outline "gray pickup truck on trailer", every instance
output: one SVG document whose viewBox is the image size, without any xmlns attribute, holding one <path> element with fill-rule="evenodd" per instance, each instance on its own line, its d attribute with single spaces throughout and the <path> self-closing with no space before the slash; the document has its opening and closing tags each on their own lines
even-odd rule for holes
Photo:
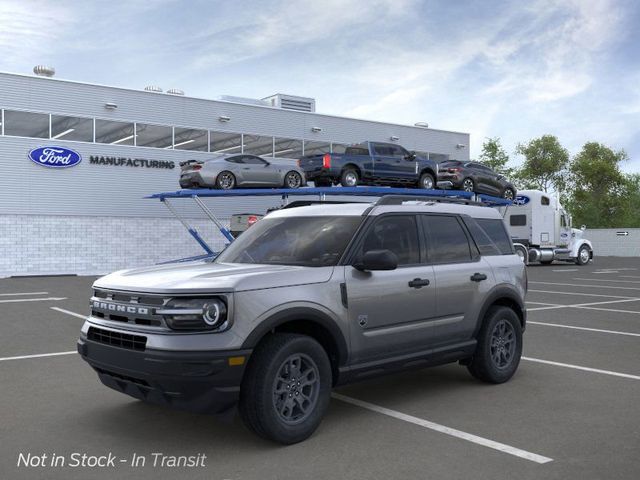
<svg viewBox="0 0 640 480">
<path fill-rule="evenodd" d="M 382 373 L 453 362 L 464 364 L 475 378 L 492 383 L 506 382 L 518 368 L 526 319 L 524 299 L 527 286 L 525 266 L 514 251 L 500 215 L 494 208 L 432 201 L 408 202 L 400 198 L 384 197 L 375 204 L 316 205 L 272 211 L 227 247 L 216 259 L 164 265 L 115 272 L 95 281 L 90 314 L 81 330 L 77 349 L 107 386 L 142 400 L 198 412 L 221 413 L 237 405 L 247 426 L 261 436 L 285 444 L 303 441 L 316 430 L 328 406 L 332 387 Z"/>
</svg>

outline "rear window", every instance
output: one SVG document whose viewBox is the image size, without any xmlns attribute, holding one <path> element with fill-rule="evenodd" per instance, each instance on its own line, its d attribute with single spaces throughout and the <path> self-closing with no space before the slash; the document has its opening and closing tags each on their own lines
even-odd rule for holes
<svg viewBox="0 0 640 480">
<path fill-rule="evenodd" d="M 502 219 L 475 219 L 478 224 L 499 250 L 500 254 L 504 255 L 513 254 L 514 252 L 512 242 L 508 235 Z"/>
</svg>

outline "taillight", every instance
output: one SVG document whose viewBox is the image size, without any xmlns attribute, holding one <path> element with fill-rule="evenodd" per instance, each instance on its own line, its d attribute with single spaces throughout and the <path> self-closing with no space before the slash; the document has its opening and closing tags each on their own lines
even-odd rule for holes
<svg viewBox="0 0 640 480">
<path fill-rule="evenodd" d="M 256 223 L 258 220 L 257 216 L 253 215 L 252 215 L 250 216 L 249 216 L 247 221 L 248 227 L 249 227 Z"/>
<path fill-rule="evenodd" d="M 299 158 L 296 162 L 297 166 L 300 167 L 301 167 L 301 161 Z"/>
<path fill-rule="evenodd" d="M 331 166 L 331 155 L 327 153 L 323 155 L 323 168 L 330 168 Z"/>
<path fill-rule="evenodd" d="M 193 170 L 200 170 L 202 167 L 202 165 L 197 164 L 193 166 L 192 169 Z"/>
<path fill-rule="evenodd" d="M 451 173 L 456 173 L 461 171 L 461 169 L 459 168 L 450 168 L 447 170 Z"/>
</svg>

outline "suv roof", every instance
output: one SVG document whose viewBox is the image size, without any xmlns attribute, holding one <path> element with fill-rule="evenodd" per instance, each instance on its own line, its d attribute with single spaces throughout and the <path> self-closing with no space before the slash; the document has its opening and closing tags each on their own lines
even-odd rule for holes
<svg viewBox="0 0 640 480">
<path fill-rule="evenodd" d="M 398 205 L 378 205 L 363 203 L 353 203 L 321 205 L 315 205 L 279 210 L 269 213 L 269 217 L 326 216 L 330 215 L 351 216 L 359 216 L 365 214 L 369 216 L 374 216 L 392 212 L 403 213 L 413 212 L 446 213 L 468 215 L 474 218 L 490 218 L 503 219 L 498 211 L 489 207 L 430 201 L 411 201 Z"/>
</svg>

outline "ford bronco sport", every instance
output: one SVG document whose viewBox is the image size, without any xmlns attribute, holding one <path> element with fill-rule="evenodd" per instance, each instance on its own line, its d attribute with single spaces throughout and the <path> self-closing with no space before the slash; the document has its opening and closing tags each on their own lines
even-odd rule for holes
<svg viewBox="0 0 640 480">
<path fill-rule="evenodd" d="M 316 430 L 328 406 L 332 387 L 376 375 L 409 368 L 460 362 L 475 378 L 492 383 L 506 382 L 515 373 L 520 360 L 526 317 L 524 301 L 527 284 L 525 266 L 515 253 L 499 213 L 494 208 L 452 203 L 404 201 L 385 196 L 375 204 L 318 205 L 283 209 L 270 213 L 226 248 L 215 260 L 170 264 L 116 272 L 95 281 L 89 316 L 78 339 L 78 350 L 105 385 L 141 400 L 199 412 L 218 413 L 229 411 L 237 404 L 245 424 L 258 435 L 287 445 L 304 440 Z"/>
</svg>

